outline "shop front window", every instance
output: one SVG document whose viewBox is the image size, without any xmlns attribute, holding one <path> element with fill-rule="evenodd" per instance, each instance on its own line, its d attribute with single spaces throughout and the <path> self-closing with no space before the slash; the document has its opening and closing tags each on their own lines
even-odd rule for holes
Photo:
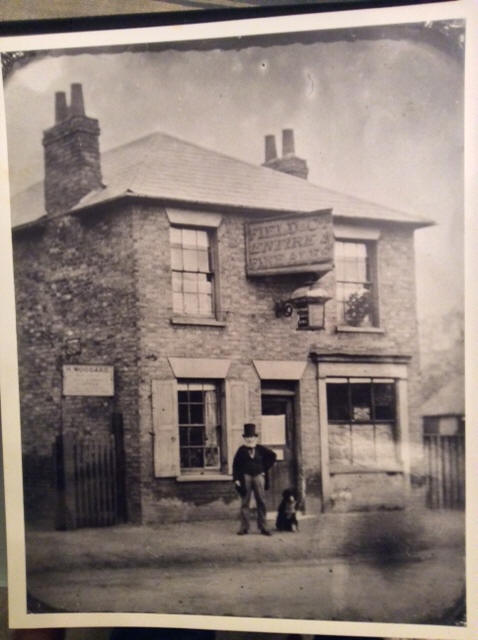
<svg viewBox="0 0 478 640">
<path fill-rule="evenodd" d="M 329 457 L 331 465 L 370 467 L 379 467 L 397 463 L 396 440 L 396 401 L 395 380 L 386 378 L 327 378 L 327 410 L 329 430 Z"/>
</svg>

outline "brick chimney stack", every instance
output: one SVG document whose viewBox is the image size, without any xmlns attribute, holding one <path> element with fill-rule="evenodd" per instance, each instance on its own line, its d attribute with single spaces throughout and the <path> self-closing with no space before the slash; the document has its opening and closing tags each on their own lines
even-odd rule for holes
<svg viewBox="0 0 478 640">
<path fill-rule="evenodd" d="M 263 165 L 267 167 L 305 179 L 307 179 L 308 173 L 307 162 L 295 155 L 294 134 L 293 129 L 284 129 L 282 132 L 282 157 L 278 159 L 276 151 L 275 139 L 274 135 L 267 135 L 265 138 L 265 161 Z"/>
<path fill-rule="evenodd" d="M 85 116 L 82 85 L 74 82 L 71 86 L 71 95 L 70 106 L 68 106 L 65 93 L 59 92 L 55 94 L 55 124 L 43 133 L 45 177 L 44 183 L 45 197 L 45 210 L 50 214 L 65 212 L 75 205 L 81 198 L 91 191 L 103 187 L 100 161 L 99 140 L 100 131 L 98 120 Z"/>
</svg>

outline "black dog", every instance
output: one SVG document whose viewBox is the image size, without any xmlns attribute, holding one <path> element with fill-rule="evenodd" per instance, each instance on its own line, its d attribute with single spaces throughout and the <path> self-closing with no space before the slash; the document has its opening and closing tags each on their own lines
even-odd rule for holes
<svg viewBox="0 0 478 640">
<path fill-rule="evenodd" d="M 287 489 L 282 492 L 282 500 L 279 506 L 276 521 L 276 529 L 279 531 L 283 531 L 294 532 L 298 531 L 298 523 L 296 513 L 296 506 L 297 502 L 293 490 Z"/>
</svg>

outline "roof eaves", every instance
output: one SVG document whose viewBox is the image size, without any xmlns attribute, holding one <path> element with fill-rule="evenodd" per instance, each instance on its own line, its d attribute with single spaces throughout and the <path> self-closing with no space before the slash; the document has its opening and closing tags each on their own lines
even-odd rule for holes
<svg viewBox="0 0 478 640">
<path fill-rule="evenodd" d="M 237 211 L 245 211 L 250 212 L 254 211 L 261 212 L 270 212 L 271 214 L 304 213 L 313 213 L 317 209 L 312 209 L 309 211 L 300 211 L 284 208 L 276 208 L 252 207 L 248 205 L 241 205 L 230 203 L 224 203 L 201 200 L 195 200 L 183 198 L 173 198 L 170 196 L 152 196 L 149 194 L 136 193 L 128 189 L 120 193 L 115 194 L 103 199 L 97 199 L 92 202 L 79 203 L 70 210 L 71 213 L 78 213 L 126 198 L 178 204 L 182 203 L 187 206 L 196 205 L 194 206 L 213 208 L 226 208 Z"/>
</svg>

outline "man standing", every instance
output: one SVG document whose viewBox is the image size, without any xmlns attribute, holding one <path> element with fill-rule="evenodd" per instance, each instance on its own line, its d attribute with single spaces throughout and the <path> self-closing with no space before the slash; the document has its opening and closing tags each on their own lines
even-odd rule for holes
<svg viewBox="0 0 478 640">
<path fill-rule="evenodd" d="M 257 443 L 258 437 L 255 424 L 247 423 L 244 427 L 243 438 L 245 444 L 240 446 L 235 455 L 233 463 L 233 479 L 237 489 L 241 496 L 240 523 L 239 535 L 248 534 L 250 521 L 250 512 L 249 507 L 252 492 L 256 500 L 257 512 L 257 522 L 260 533 L 266 536 L 272 536 L 271 532 L 267 529 L 266 516 L 265 491 L 268 487 L 268 472 L 275 462 L 276 454 L 270 449 Z"/>
</svg>

